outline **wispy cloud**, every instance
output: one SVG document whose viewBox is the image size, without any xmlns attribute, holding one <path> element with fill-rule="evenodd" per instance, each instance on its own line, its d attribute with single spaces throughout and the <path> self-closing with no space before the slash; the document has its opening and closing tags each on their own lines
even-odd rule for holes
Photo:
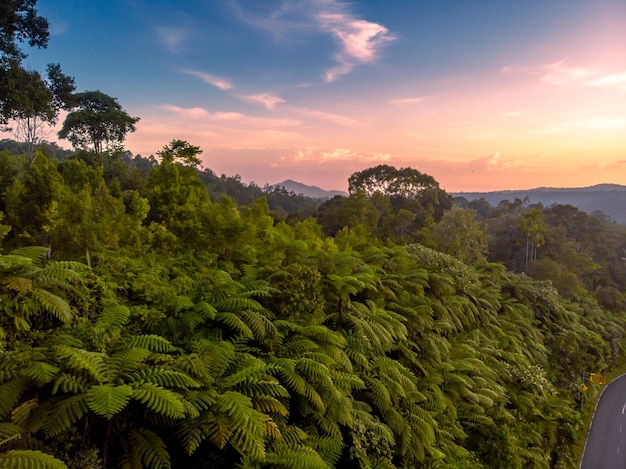
<svg viewBox="0 0 626 469">
<path fill-rule="evenodd" d="M 622 89 L 626 90 L 626 70 L 625 72 L 621 72 L 604 75 L 597 77 L 589 83 L 593 86 L 618 86 L 625 87 Z"/>
<path fill-rule="evenodd" d="M 188 33 L 186 29 L 180 27 L 164 26 L 157 26 L 156 29 L 158 38 L 165 44 L 170 53 L 178 53 L 180 50 L 183 43 L 186 38 Z"/>
<path fill-rule="evenodd" d="M 621 91 L 626 92 L 626 70 L 613 70 L 609 71 L 578 65 L 567 64 L 565 60 L 560 60 L 552 63 L 526 67 L 516 68 L 511 66 L 507 66 L 500 69 L 501 74 L 506 74 L 518 72 L 529 74 L 538 75 L 543 82 L 562 87 L 597 87 L 616 88 Z"/>
<path fill-rule="evenodd" d="M 241 113 L 220 111 L 212 112 L 200 107 L 184 108 L 179 106 L 168 104 L 161 104 L 159 108 L 182 117 L 187 121 L 192 121 L 196 123 L 208 123 L 231 126 L 235 126 L 241 128 L 270 128 L 293 127 L 301 125 L 301 121 L 296 119 L 284 118 L 266 118 L 246 115 Z"/>
<path fill-rule="evenodd" d="M 331 82 L 349 73 L 358 65 L 375 62 L 379 57 L 379 51 L 396 37 L 383 25 L 361 18 L 350 9 L 350 5 L 339 0 L 283 0 L 278 8 L 264 16 L 253 15 L 243 10 L 237 2 L 232 3 L 234 11 L 242 20 L 268 31 L 279 40 L 292 42 L 294 35 L 327 34 L 334 39 L 338 47 L 332 58 L 337 64 L 324 72 L 325 81 Z"/>
<path fill-rule="evenodd" d="M 338 3 L 324 2 L 323 5 L 333 5 L 338 11 L 322 11 L 315 16 L 322 29 L 328 31 L 338 42 L 341 48 L 334 58 L 339 65 L 326 71 L 325 76 L 326 81 L 331 82 L 344 75 L 349 73 L 359 64 L 374 62 L 378 57 L 378 53 L 383 46 L 395 39 L 386 27 L 376 23 L 357 18 Z"/>
<path fill-rule="evenodd" d="M 391 104 L 400 106 L 420 103 L 426 99 L 426 97 L 409 97 L 411 98 L 407 98 L 395 99 L 388 102 Z"/>
<path fill-rule="evenodd" d="M 270 110 L 274 110 L 276 105 L 280 103 L 286 102 L 281 98 L 277 96 L 272 95 L 265 93 L 260 94 L 239 96 L 240 99 L 257 104 L 263 105 L 266 109 Z"/>
<path fill-rule="evenodd" d="M 347 127 L 354 128 L 361 127 L 362 123 L 352 118 L 331 113 L 303 107 L 290 107 L 289 110 L 293 113 L 306 117 L 327 121 Z"/>
<path fill-rule="evenodd" d="M 222 90 L 228 90 L 233 88 L 234 86 L 229 80 L 213 75 L 207 73 L 194 70 L 187 69 L 183 69 L 179 72 L 197 77 L 209 84 L 218 88 Z"/>
</svg>

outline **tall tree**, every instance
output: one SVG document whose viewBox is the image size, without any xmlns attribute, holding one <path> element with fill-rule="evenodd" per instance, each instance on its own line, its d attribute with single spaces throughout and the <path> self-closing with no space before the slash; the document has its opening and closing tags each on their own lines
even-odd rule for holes
<svg viewBox="0 0 626 469">
<path fill-rule="evenodd" d="M 198 155 L 199 155 L 204 151 L 198 146 L 192 145 L 186 141 L 178 139 L 174 139 L 157 154 L 162 158 L 162 161 L 180 163 L 186 166 L 196 167 L 202 164 L 202 162 Z"/>
<path fill-rule="evenodd" d="M 14 77 L 24 72 L 21 62 L 27 55 L 20 50 L 21 43 L 28 43 L 29 46 L 43 48 L 47 47 L 49 35 L 47 20 L 39 15 L 35 8 L 36 0 L 4 0 L 0 7 L 0 127 L 4 128 L 19 104 L 14 98 L 15 93 L 19 91 L 21 85 L 15 82 Z"/>
<path fill-rule="evenodd" d="M 74 102 L 73 111 L 68 114 L 61 129 L 58 133 L 59 138 L 68 139 L 75 148 L 90 150 L 100 159 L 108 144 L 122 143 L 125 139 L 127 134 L 135 131 L 135 124 L 139 121 L 139 117 L 132 117 L 124 110 L 115 98 L 97 90 L 78 93 L 73 96 Z"/>
<path fill-rule="evenodd" d="M 3 59 L 6 57 L 10 58 L 21 59 L 26 56 L 19 48 L 19 43 L 26 42 L 32 47 L 46 47 L 48 42 L 49 34 L 47 20 L 39 15 L 35 7 L 37 0 L 4 0 L 0 12 L 0 49 Z"/>
<path fill-rule="evenodd" d="M 12 97 L 13 109 L 8 117 L 15 123 L 14 134 L 18 140 L 26 143 L 28 147 L 28 158 L 31 165 L 35 161 L 34 148 L 46 134 L 46 125 L 55 125 L 60 109 L 68 109 L 75 89 L 74 78 L 66 75 L 62 72 L 59 64 L 49 64 L 47 68 L 47 78 L 45 79 L 36 71 L 31 71 L 20 68 L 13 70 L 13 78 L 16 90 Z"/>
</svg>

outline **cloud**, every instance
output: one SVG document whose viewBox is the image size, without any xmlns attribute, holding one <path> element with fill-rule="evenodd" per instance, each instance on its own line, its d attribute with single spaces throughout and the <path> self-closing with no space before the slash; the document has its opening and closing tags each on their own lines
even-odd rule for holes
<svg viewBox="0 0 626 469">
<path fill-rule="evenodd" d="M 243 10 L 237 2 L 232 3 L 233 10 L 241 20 L 266 30 L 280 41 L 292 43 L 295 35 L 327 34 L 333 38 L 338 48 L 331 58 L 338 64 L 324 71 L 325 81 L 331 82 L 349 73 L 358 65 L 375 62 L 378 58 L 381 49 L 396 38 L 385 26 L 360 18 L 350 10 L 349 5 L 337 0 L 283 0 L 277 9 L 266 15 L 254 15 Z"/>
<path fill-rule="evenodd" d="M 331 82 L 344 75 L 348 74 L 359 64 L 374 62 L 378 57 L 379 49 L 396 38 L 382 25 L 357 18 L 347 11 L 322 11 L 315 16 L 322 29 L 330 33 L 340 45 L 340 50 L 333 58 L 340 64 L 326 71 L 325 76 L 326 82 Z M 324 4 L 333 5 L 333 2 L 324 2 Z"/>
<path fill-rule="evenodd" d="M 521 111 L 507 111 L 509 112 L 505 112 L 501 115 L 504 117 L 507 117 L 514 118 L 523 116 L 528 114 L 527 112 Z"/>
<path fill-rule="evenodd" d="M 360 127 L 363 125 L 358 121 L 351 118 L 335 114 L 308 108 L 296 107 L 289 107 L 288 110 L 296 114 L 307 117 L 310 117 L 334 123 L 347 127 L 354 128 Z"/>
<path fill-rule="evenodd" d="M 274 110 L 275 106 L 280 103 L 284 103 L 285 102 L 282 98 L 265 93 L 261 93 L 261 94 L 242 96 L 239 98 L 246 101 L 263 105 L 266 109 L 270 110 Z"/>
<path fill-rule="evenodd" d="M 558 86 L 608 87 L 615 87 L 626 93 L 626 71 L 609 72 L 578 66 L 571 66 L 562 61 L 542 66 L 543 71 L 541 79 L 546 82 Z"/>
<path fill-rule="evenodd" d="M 164 104 L 159 106 L 159 108 L 182 117 L 189 123 L 204 125 L 209 123 L 221 125 L 231 125 L 240 128 L 255 128 L 259 129 L 276 128 L 286 128 L 299 126 L 302 124 L 300 120 L 284 118 L 267 118 L 251 116 L 235 112 L 226 112 L 222 111 L 210 112 L 203 108 L 197 107 L 185 108 L 169 104 Z"/>
<path fill-rule="evenodd" d="M 413 104 L 419 103 L 425 100 L 427 98 L 425 97 L 413 97 L 409 98 L 405 98 L 397 99 L 389 101 L 390 104 L 399 105 L 399 106 Z"/>
<path fill-rule="evenodd" d="M 168 26 L 156 26 L 157 35 L 159 38 L 166 46 L 171 53 L 179 53 L 180 48 L 187 36 L 187 30 L 183 28 L 180 28 Z"/>
<path fill-rule="evenodd" d="M 593 86 L 622 86 L 626 87 L 626 72 L 620 72 L 601 76 L 591 81 L 590 84 Z"/>
<path fill-rule="evenodd" d="M 201 79 L 207 83 L 218 88 L 222 90 L 228 90 L 233 88 L 234 86 L 229 80 L 222 78 L 206 73 L 194 70 L 187 69 L 183 69 L 179 72 L 194 76 L 195 76 Z"/>
</svg>

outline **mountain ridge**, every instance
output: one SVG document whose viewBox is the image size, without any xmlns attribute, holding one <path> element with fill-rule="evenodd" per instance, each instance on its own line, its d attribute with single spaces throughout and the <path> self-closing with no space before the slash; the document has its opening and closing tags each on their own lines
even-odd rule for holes
<svg viewBox="0 0 626 469">
<path fill-rule="evenodd" d="M 317 186 L 312 186 L 289 179 L 272 185 L 270 186 L 273 188 L 278 188 L 283 187 L 286 191 L 292 192 L 316 199 L 329 199 L 337 195 L 345 196 L 349 195 L 346 192 L 337 190 L 327 190 L 320 188 Z"/>
<path fill-rule="evenodd" d="M 612 183 L 604 183 L 591 186 L 576 188 L 561 188 L 543 187 L 521 190 L 507 190 L 483 192 L 451 192 L 452 197 L 460 197 L 469 201 L 478 200 L 483 198 L 491 205 L 495 207 L 504 200 L 512 201 L 517 198 L 522 199 L 528 198 L 529 203 L 534 204 L 540 203 L 548 207 L 555 204 L 571 205 L 587 213 L 600 212 L 619 223 L 626 224 L 626 186 Z"/>
</svg>

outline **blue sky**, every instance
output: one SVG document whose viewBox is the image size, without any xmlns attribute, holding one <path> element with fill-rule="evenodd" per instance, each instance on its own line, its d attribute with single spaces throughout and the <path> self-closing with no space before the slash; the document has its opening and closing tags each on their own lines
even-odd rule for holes
<svg viewBox="0 0 626 469">
<path fill-rule="evenodd" d="M 604 182 L 626 183 L 626 53 L 626 2 L 614 0 L 489 1 L 417 0 L 371 1 L 311 0 L 152 1 L 142 0 L 38 0 L 37 8 L 50 22 L 51 36 L 47 50 L 31 50 L 26 65 L 40 70 L 48 62 L 59 62 L 66 73 L 75 76 L 78 90 L 98 89 L 117 98 L 128 112 L 142 118 L 135 133 L 128 138 L 127 149 L 145 156 L 156 152 L 174 138 L 182 138 L 204 148 L 204 164 L 218 173 L 240 174 L 245 181 L 274 183 L 289 178 L 327 188 L 345 189 L 349 174 L 380 163 L 414 167 L 435 177 L 446 190 L 487 190 L 541 186 L 581 186 Z"/>
</svg>

